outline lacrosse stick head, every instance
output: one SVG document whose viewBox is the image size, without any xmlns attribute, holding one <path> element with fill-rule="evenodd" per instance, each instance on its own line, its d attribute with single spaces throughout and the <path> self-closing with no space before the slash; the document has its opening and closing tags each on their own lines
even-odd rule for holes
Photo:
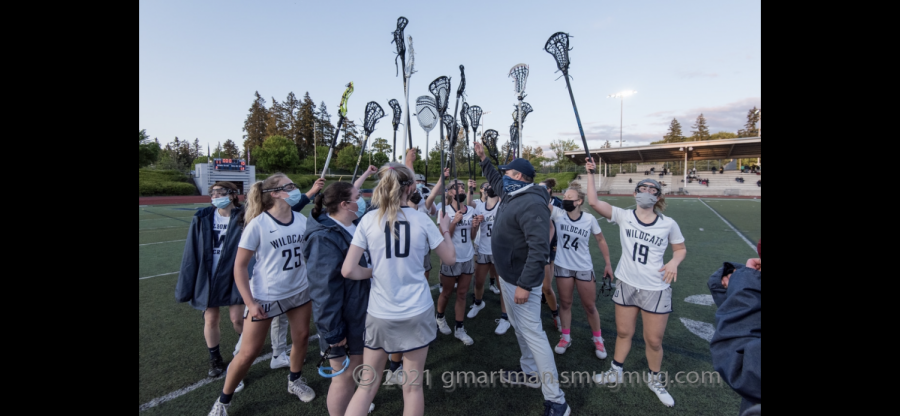
<svg viewBox="0 0 900 416">
<path fill-rule="evenodd" d="M 419 96 L 416 101 L 416 106 L 417 118 L 420 125 L 427 133 L 429 132 L 437 125 L 438 117 L 436 106 L 433 98 L 428 96 Z"/>
<path fill-rule="evenodd" d="M 487 150 L 489 155 L 497 162 L 499 157 L 499 150 L 497 147 L 497 141 L 499 134 L 496 130 L 490 129 L 485 131 L 482 137 L 482 142 Z"/>
<path fill-rule="evenodd" d="M 544 49 L 545 51 L 554 56 L 558 69 L 564 73 L 562 74 L 567 74 L 570 63 L 568 53 L 571 49 L 569 46 L 569 34 L 562 32 L 557 32 L 550 37 L 546 43 Z"/>
<path fill-rule="evenodd" d="M 396 31 L 392 32 L 393 36 L 392 43 L 395 43 L 396 48 L 395 67 L 397 64 L 397 59 L 399 58 L 405 62 L 405 55 L 406 49 L 403 37 L 403 31 L 408 23 L 408 19 L 402 16 L 398 18 Z"/>
<path fill-rule="evenodd" d="M 462 127 L 467 133 L 469 126 L 469 124 L 466 115 L 469 107 L 467 103 L 463 102 L 459 115 L 459 119 L 462 125 Z"/>
<path fill-rule="evenodd" d="M 457 94 L 457 98 L 463 95 L 465 90 L 466 80 L 465 82 L 464 66 L 460 65 L 461 80 L 458 86 Z"/>
<path fill-rule="evenodd" d="M 444 128 L 447 132 L 447 133 L 451 138 L 451 140 L 456 140 L 452 138 L 455 137 L 455 133 L 452 129 L 453 125 L 453 116 L 449 114 L 444 114 L 441 118 Z"/>
<path fill-rule="evenodd" d="M 441 76 L 434 80 L 429 86 L 429 90 L 434 96 L 436 108 L 439 114 L 443 115 L 446 111 L 449 101 L 449 94 L 451 83 L 449 77 Z"/>
<path fill-rule="evenodd" d="M 483 112 L 480 106 L 475 105 L 468 108 L 467 114 L 469 118 L 469 121 L 472 127 L 473 132 L 477 132 L 477 127 L 478 129 L 480 121 Z"/>
<path fill-rule="evenodd" d="M 339 107 L 339 111 L 340 117 L 346 118 L 347 112 L 347 103 L 354 90 L 352 81 L 347 84 L 346 89 L 342 96 L 341 102 Z"/>
<path fill-rule="evenodd" d="M 408 79 L 414 72 L 414 55 L 413 40 L 411 36 L 408 36 L 408 55 L 409 59 L 406 66 L 405 71 L 405 75 Z"/>
<path fill-rule="evenodd" d="M 522 102 L 522 122 L 524 125 L 527 115 L 534 111 L 531 105 L 526 102 Z M 514 105 L 515 109 L 512 114 L 513 120 L 518 122 L 518 105 Z"/>
<path fill-rule="evenodd" d="M 515 92 L 520 95 L 524 93 L 525 88 L 527 79 L 529 72 L 529 65 L 521 63 L 512 67 L 510 71 L 508 76 L 512 78 L 514 82 Z"/>
<path fill-rule="evenodd" d="M 389 102 L 390 107 L 392 108 L 393 112 L 392 126 L 395 131 L 398 129 L 400 122 L 402 111 L 401 107 L 399 103 L 396 99 L 391 99 Z"/>
<path fill-rule="evenodd" d="M 385 114 L 381 106 L 375 101 L 372 101 L 367 104 L 365 113 L 364 124 L 364 130 L 367 137 L 374 131 L 377 121 L 385 116 Z"/>
</svg>

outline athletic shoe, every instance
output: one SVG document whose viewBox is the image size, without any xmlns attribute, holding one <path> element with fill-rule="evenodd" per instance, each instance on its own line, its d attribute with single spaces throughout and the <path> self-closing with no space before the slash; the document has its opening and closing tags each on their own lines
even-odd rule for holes
<svg viewBox="0 0 900 416">
<path fill-rule="evenodd" d="M 647 384 L 648 386 L 656 395 L 663 404 L 668 407 L 674 407 L 674 399 L 665 389 L 660 381 L 660 375 L 655 376 L 650 376 L 650 380 Z"/>
<path fill-rule="evenodd" d="M 297 396 L 301 401 L 306 402 L 310 402 L 315 398 L 315 394 L 313 390 L 307 384 L 305 378 L 301 377 L 291 382 L 289 379 L 288 388 L 288 392 Z"/>
<path fill-rule="evenodd" d="M 241 345 L 242 341 L 242 337 L 240 335 L 238 341 L 236 344 L 233 352 L 233 356 L 236 357 L 238 355 Z"/>
<path fill-rule="evenodd" d="M 436 318 L 436 320 L 438 328 L 442 334 L 448 335 L 452 332 L 446 321 L 445 317 L 441 318 Z"/>
<path fill-rule="evenodd" d="M 213 378 L 218 376 L 223 373 L 226 368 L 221 357 L 214 358 L 210 358 L 209 363 L 209 367 L 208 376 Z"/>
<path fill-rule="evenodd" d="M 522 385 L 533 388 L 541 388 L 541 379 L 534 375 L 527 375 L 520 371 L 500 371 L 500 379 L 502 383 L 513 385 Z"/>
<path fill-rule="evenodd" d="M 287 354 L 284 353 L 277 356 L 273 356 L 270 362 L 271 369 L 285 368 L 290 366 L 290 360 Z"/>
<path fill-rule="evenodd" d="M 475 342 L 474 341 L 466 332 L 465 328 L 463 327 L 458 327 L 460 328 L 456 328 L 455 335 L 455 337 L 459 339 L 466 345 L 471 345 Z"/>
<path fill-rule="evenodd" d="M 225 404 L 220 402 L 217 398 L 208 416 L 228 416 L 227 410 L 231 403 Z"/>
<path fill-rule="evenodd" d="M 369 407 L 368 413 L 369 413 L 373 412 L 375 407 L 374 404 L 375 403 L 371 403 Z"/>
<path fill-rule="evenodd" d="M 555 352 L 560 355 L 565 353 L 566 350 L 570 347 L 572 342 L 571 341 L 567 341 L 563 338 L 561 338 L 559 342 L 555 348 Z"/>
<path fill-rule="evenodd" d="M 494 321 L 498 323 L 496 330 L 495 328 L 495 334 L 500 335 L 501 335 L 505 334 L 510 327 L 511 326 L 510 322 L 506 319 L 496 319 Z"/>
<path fill-rule="evenodd" d="M 605 349 L 604 341 L 602 337 L 598 339 L 600 340 L 593 340 L 594 342 L 595 348 L 595 352 L 596 356 L 600 359 L 604 359 L 607 358 L 607 353 Z"/>
<path fill-rule="evenodd" d="M 623 368 L 612 365 L 610 369 L 604 372 L 598 374 L 594 374 L 593 379 L 595 383 L 602 384 L 617 384 L 623 382 Z"/>
<path fill-rule="evenodd" d="M 545 409 L 544 415 L 555 416 L 569 416 L 571 413 L 571 408 L 565 403 L 560 404 L 549 401 L 545 401 L 544 405 Z"/>
<path fill-rule="evenodd" d="M 243 380 L 241 380 L 236 388 L 235 387 L 234 394 L 243 390 L 245 386 L 244 385 Z"/>
<path fill-rule="evenodd" d="M 561 333 L 561 318 L 558 316 L 556 316 L 553 320 L 554 327 Z"/>
<path fill-rule="evenodd" d="M 388 371 L 387 375 L 383 384 L 388 385 L 403 385 L 405 380 L 405 374 L 401 365 L 396 371 L 392 372 Z"/>
<path fill-rule="evenodd" d="M 495 294 L 500 294 L 500 291 L 498 287 L 492 284 L 489 289 Z"/>
<path fill-rule="evenodd" d="M 467 318 L 475 318 L 479 311 L 485 308 L 485 302 L 482 301 L 480 305 L 474 304 L 474 303 L 470 306 L 470 310 L 471 309 L 467 315 Z"/>
</svg>

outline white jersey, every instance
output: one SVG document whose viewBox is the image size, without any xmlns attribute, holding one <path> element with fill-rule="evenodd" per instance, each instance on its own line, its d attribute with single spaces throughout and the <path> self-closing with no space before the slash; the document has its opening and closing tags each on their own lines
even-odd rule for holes
<svg viewBox="0 0 900 416">
<path fill-rule="evenodd" d="M 557 248 L 555 264 L 560 267 L 575 271 L 594 271 L 590 251 L 590 244 L 596 234 L 600 234 L 601 230 L 596 217 L 583 211 L 576 220 L 572 220 L 564 209 L 552 206 L 551 220 L 555 221 L 555 230 L 557 237 Z"/>
<path fill-rule="evenodd" d="M 501 202 L 498 200 L 492 209 L 487 209 L 486 203 L 479 201 L 477 203 L 474 214 L 484 216 L 484 220 L 480 225 L 476 233 L 476 237 L 477 253 L 484 255 L 492 255 L 491 238 L 493 231 L 494 222 L 496 214 L 499 210 L 498 208 Z"/>
<path fill-rule="evenodd" d="M 616 277 L 639 289 L 650 290 L 663 290 L 671 286 L 664 281 L 665 272 L 658 271 L 664 267 L 663 257 L 668 244 L 679 244 L 685 241 L 677 223 L 670 218 L 659 215 L 653 223 L 647 224 L 641 223 L 638 219 L 634 210 L 627 210 L 612 206 L 612 216 L 609 222 L 619 224 L 622 251 L 622 255 L 615 272 Z"/>
<path fill-rule="evenodd" d="M 403 207 L 398 214 L 394 229 L 388 229 L 387 218 L 377 221 L 377 211 L 365 215 L 359 222 L 351 244 L 368 251 L 373 263 L 373 272 L 367 312 L 377 318 L 394 320 L 408 318 L 421 314 L 433 306 L 430 287 L 424 276 L 425 269 L 422 260 L 430 249 L 435 249 L 444 240 L 435 224 L 428 216 L 409 207 Z"/>
<path fill-rule="evenodd" d="M 220 215 L 218 209 L 214 213 L 213 221 L 212 240 L 213 245 L 212 250 L 213 259 L 212 276 L 215 276 L 215 274 L 221 254 L 222 246 L 225 240 L 229 223 L 230 217 L 227 217 Z"/>
<path fill-rule="evenodd" d="M 292 220 L 288 223 L 281 223 L 265 211 L 247 223 L 240 240 L 239 247 L 255 252 L 256 263 L 250 283 L 252 296 L 261 301 L 276 301 L 285 299 L 300 293 L 308 287 L 308 283 L 306 265 L 303 261 L 303 237 L 306 227 L 306 218 L 300 213 L 292 211 Z"/>
<path fill-rule="evenodd" d="M 457 262 L 466 262 L 472 260 L 474 256 L 474 249 L 472 241 L 472 232 L 471 227 L 475 212 L 474 208 L 462 205 L 466 207 L 466 211 L 463 215 L 459 223 L 456 224 L 452 239 L 456 252 Z M 456 212 L 452 206 L 447 206 L 445 212 L 452 224 Z"/>
</svg>

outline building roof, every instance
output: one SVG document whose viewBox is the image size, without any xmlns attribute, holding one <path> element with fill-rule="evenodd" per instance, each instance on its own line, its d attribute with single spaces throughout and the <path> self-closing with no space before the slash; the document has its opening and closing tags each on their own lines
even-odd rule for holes
<svg viewBox="0 0 900 416">
<path fill-rule="evenodd" d="M 599 149 L 591 149 L 592 156 L 601 160 L 605 163 L 647 163 L 685 160 L 685 149 L 694 149 L 688 151 L 688 160 L 699 160 L 745 158 L 761 157 L 761 137 L 751 137 L 749 138 L 741 138 L 705 141 L 693 141 L 677 143 L 669 143 L 627 147 L 615 147 Z M 586 156 L 584 150 L 565 152 L 565 155 L 579 165 L 584 165 Z"/>
</svg>

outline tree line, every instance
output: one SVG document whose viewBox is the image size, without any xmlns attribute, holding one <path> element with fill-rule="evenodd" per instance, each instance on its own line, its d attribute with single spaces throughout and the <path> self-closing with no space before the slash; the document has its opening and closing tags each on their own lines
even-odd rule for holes
<svg viewBox="0 0 900 416">
<path fill-rule="evenodd" d="M 673 143 L 691 141 L 717 140 L 734 138 L 749 137 L 756 137 L 760 135 L 760 130 L 758 126 L 760 119 L 760 110 L 755 106 L 747 112 L 747 120 L 745 124 L 744 129 L 740 129 L 737 133 L 727 132 L 718 132 L 711 135 L 704 116 L 701 112 L 692 128 L 690 136 L 683 136 L 681 124 L 674 117 L 669 126 L 668 132 L 663 136 L 663 140 L 652 142 L 650 144 Z"/>
</svg>

